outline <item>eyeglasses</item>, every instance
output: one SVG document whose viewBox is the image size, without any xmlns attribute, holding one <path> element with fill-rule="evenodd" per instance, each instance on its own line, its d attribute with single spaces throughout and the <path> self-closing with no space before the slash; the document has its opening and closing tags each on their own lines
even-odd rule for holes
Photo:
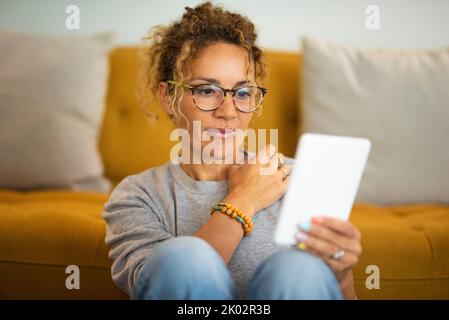
<svg viewBox="0 0 449 320">
<path fill-rule="evenodd" d="M 194 104 L 200 109 L 204 111 L 212 111 L 218 109 L 223 102 L 227 92 L 231 92 L 234 105 L 239 111 L 247 113 L 256 111 L 260 106 L 264 97 L 267 93 L 268 89 L 251 85 L 245 85 L 232 89 L 226 89 L 214 84 L 201 84 L 197 85 L 181 84 L 175 81 L 169 80 L 166 83 L 177 85 L 181 85 L 190 90 L 193 97 Z"/>
</svg>

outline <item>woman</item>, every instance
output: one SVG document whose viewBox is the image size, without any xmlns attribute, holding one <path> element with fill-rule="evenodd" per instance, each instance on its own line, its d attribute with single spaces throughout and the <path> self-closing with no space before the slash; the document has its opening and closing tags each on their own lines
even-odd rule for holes
<svg viewBox="0 0 449 320">
<path fill-rule="evenodd" d="M 104 217 L 107 223 L 106 243 L 110 248 L 109 257 L 113 259 L 112 274 L 114 283 L 135 299 L 355 299 L 352 270 L 361 252 L 360 233 L 350 222 L 321 217 L 299 227 L 297 248 L 283 249 L 276 247 L 272 239 L 281 200 L 287 186 L 289 170 L 293 160 L 275 152 L 271 145 L 248 156 L 240 147 L 242 141 L 235 133 L 237 129 L 246 130 L 255 112 L 259 110 L 266 89 L 258 86 L 265 74 L 262 51 L 255 43 L 257 36 L 252 23 L 246 17 L 226 11 L 207 2 L 194 8 L 187 8 L 181 19 L 167 27 L 156 27 L 151 36 L 153 43 L 148 52 L 149 63 L 147 71 L 150 92 L 158 97 L 165 111 L 178 127 L 186 130 L 192 138 L 195 130 L 214 138 L 214 159 L 231 156 L 233 163 L 196 163 L 171 161 L 163 165 L 126 178 L 115 188 L 104 208 Z M 203 141 L 200 145 L 182 151 L 195 155 L 201 154 L 209 144 Z M 274 166 L 275 170 L 270 174 L 261 174 L 262 170 Z M 243 164 L 235 161 L 243 155 L 245 160 Z M 202 126 L 192 126 L 196 122 Z"/>
</svg>

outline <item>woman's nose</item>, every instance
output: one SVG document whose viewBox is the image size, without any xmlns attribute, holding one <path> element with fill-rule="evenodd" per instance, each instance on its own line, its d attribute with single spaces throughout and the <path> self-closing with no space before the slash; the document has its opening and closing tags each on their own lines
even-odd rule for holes
<svg viewBox="0 0 449 320">
<path fill-rule="evenodd" d="M 220 106 L 216 110 L 216 116 L 220 116 L 225 118 L 227 119 L 231 119 L 237 117 L 237 111 L 234 105 L 233 98 L 231 93 L 225 95 L 223 100 Z"/>
</svg>

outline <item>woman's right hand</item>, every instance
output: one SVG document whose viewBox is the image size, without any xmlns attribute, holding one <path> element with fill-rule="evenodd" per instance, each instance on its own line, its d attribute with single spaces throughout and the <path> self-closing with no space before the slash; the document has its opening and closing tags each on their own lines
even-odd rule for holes
<svg viewBox="0 0 449 320">
<path fill-rule="evenodd" d="M 291 168 L 285 164 L 278 169 L 278 156 L 283 160 L 283 155 L 275 152 L 275 147 L 271 144 L 258 151 L 253 160 L 241 165 L 235 165 L 231 166 L 228 172 L 228 180 L 229 192 L 224 201 L 231 203 L 242 210 L 248 215 L 252 215 L 265 208 L 270 206 L 285 194 L 287 187 L 288 178 L 283 179 L 287 172 L 287 178 Z"/>
</svg>

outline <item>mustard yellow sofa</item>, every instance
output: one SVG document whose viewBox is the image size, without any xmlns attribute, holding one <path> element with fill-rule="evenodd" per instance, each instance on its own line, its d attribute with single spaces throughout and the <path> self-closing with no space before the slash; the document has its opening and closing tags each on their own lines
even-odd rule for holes
<svg viewBox="0 0 449 320">
<path fill-rule="evenodd" d="M 108 250 L 104 243 L 105 224 L 101 216 L 104 202 L 108 199 L 108 194 L 102 193 L 55 190 L 35 191 L 25 193 L 2 189 L 0 193 L 0 299 L 127 299 L 128 297 L 115 287 L 110 276 L 110 261 L 107 255 Z M 351 221 L 361 229 L 364 252 L 354 272 L 357 295 L 362 299 L 449 299 L 449 207 L 427 203 L 386 207 L 357 203 L 352 210 Z M 138 66 L 137 59 L 137 47 L 122 47 L 114 50 L 110 55 L 111 69 L 108 95 L 99 144 L 105 167 L 105 174 L 115 185 L 126 176 L 163 163 L 168 160 L 170 146 L 169 133 L 173 127 L 161 111 L 159 123 L 155 127 L 150 126 L 138 104 L 135 93 Z M 270 91 L 264 104 L 263 115 L 252 123 L 257 128 L 279 128 L 279 150 L 289 156 L 293 156 L 296 144 L 296 139 L 301 131 L 300 92 L 300 74 L 301 54 L 269 51 L 267 55 L 270 69 L 268 84 Z M 66 290 L 67 265 L 77 265 L 80 269 L 80 290 Z M 380 272 L 379 289 L 370 289 L 365 285 L 373 269 Z M 282 82 L 291 85 L 279 87 Z"/>
</svg>

